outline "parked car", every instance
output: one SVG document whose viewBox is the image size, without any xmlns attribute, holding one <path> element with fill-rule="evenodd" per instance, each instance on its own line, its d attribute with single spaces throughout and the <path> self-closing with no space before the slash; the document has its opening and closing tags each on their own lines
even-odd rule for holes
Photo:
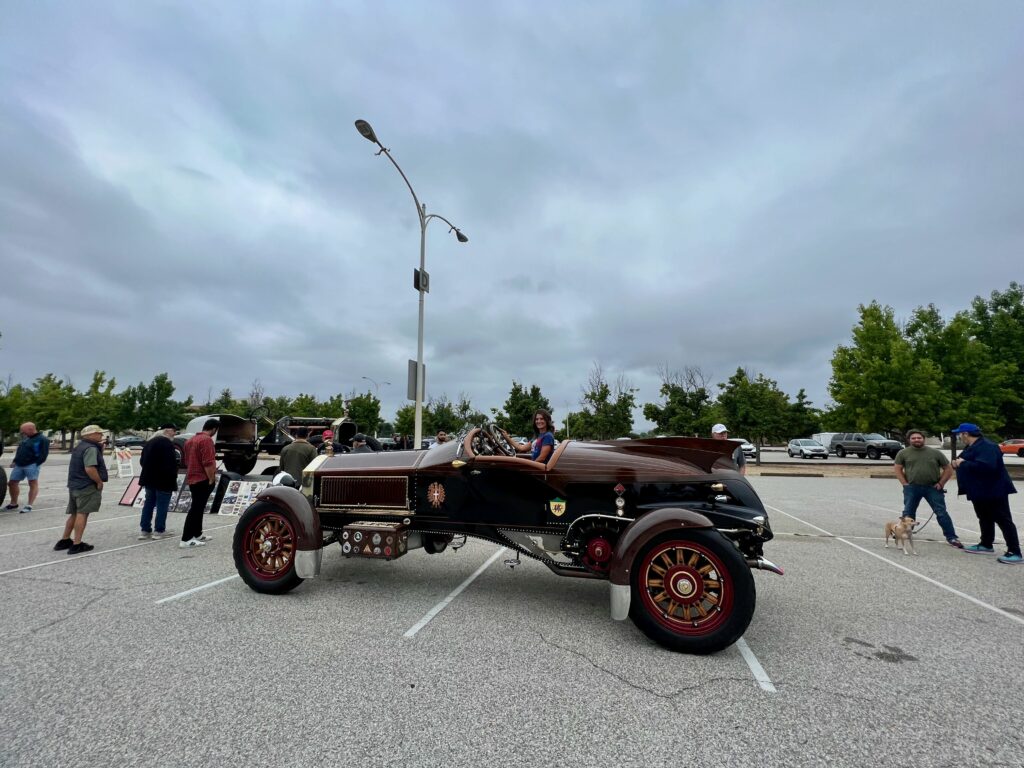
<svg viewBox="0 0 1024 768">
<path fill-rule="evenodd" d="M 877 433 L 837 433 L 833 438 L 829 449 L 841 458 L 851 454 L 864 458 L 875 460 L 879 459 L 882 455 L 887 455 L 893 458 L 904 446 L 898 441 L 887 438 Z"/>
<path fill-rule="evenodd" d="M 142 447 L 146 442 L 144 438 L 134 435 L 127 435 L 119 437 L 114 440 L 114 445 L 117 447 Z"/>
<path fill-rule="evenodd" d="M 754 458 L 756 455 L 756 449 L 754 445 L 744 438 L 730 438 L 731 441 L 739 443 L 745 457 L 750 458 Z"/>
<path fill-rule="evenodd" d="M 787 446 L 787 452 L 790 457 L 794 457 L 799 456 L 804 459 L 820 458 L 827 460 L 829 454 L 827 449 L 817 441 L 812 439 L 792 439 Z"/>
<path fill-rule="evenodd" d="M 491 423 L 462 433 L 434 450 L 318 457 L 303 472 L 300 490 L 282 485 L 268 487 L 239 518 L 233 538 L 233 555 L 240 577 L 257 593 L 283 593 L 320 574 L 324 548 L 337 543 L 343 556 L 391 560 L 418 548 L 435 555 L 473 536 L 512 549 L 517 565 L 520 555 L 536 559 L 560 576 L 607 580 L 610 584 L 612 619 L 630 618 L 650 639 L 676 652 L 713 653 L 740 639 L 753 615 L 756 595 L 752 569 L 783 571 L 763 557 L 763 544 L 774 538 L 765 508 L 749 481 L 733 469 L 731 444 L 706 438 L 663 438 L 600 442 L 562 441 L 546 464 L 516 456 L 507 434 Z"/>
<path fill-rule="evenodd" d="M 1018 439 L 1009 439 L 1000 443 L 1000 450 L 1005 454 L 1015 455 L 1024 458 L 1024 439 L 1016 438 Z"/>
</svg>

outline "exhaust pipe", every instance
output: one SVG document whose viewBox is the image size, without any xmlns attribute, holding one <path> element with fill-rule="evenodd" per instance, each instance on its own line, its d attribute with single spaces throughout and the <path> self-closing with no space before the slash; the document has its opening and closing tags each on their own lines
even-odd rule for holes
<svg viewBox="0 0 1024 768">
<path fill-rule="evenodd" d="M 784 575 L 783 569 L 762 557 L 756 558 L 748 558 L 746 561 L 748 565 L 751 569 L 756 569 L 767 570 L 780 575 Z"/>
</svg>

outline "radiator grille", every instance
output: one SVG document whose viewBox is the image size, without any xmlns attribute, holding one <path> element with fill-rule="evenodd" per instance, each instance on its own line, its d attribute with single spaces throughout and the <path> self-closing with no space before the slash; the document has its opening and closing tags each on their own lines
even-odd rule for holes
<svg viewBox="0 0 1024 768">
<path fill-rule="evenodd" d="M 349 477 L 324 477 L 321 482 L 320 495 L 321 506 L 340 507 L 356 507 L 369 506 L 383 508 L 408 509 L 407 501 L 408 477 Z"/>
</svg>

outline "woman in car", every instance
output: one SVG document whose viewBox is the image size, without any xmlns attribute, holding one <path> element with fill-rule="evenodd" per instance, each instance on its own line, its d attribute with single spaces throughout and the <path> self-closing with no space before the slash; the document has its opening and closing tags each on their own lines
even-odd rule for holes
<svg viewBox="0 0 1024 768">
<path fill-rule="evenodd" d="M 530 453 L 532 460 L 545 463 L 549 460 L 554 450 L 554 427 L 550 413 L 543 409 L 538 409 L 533 417 L 535 438 L 530 443 L 518 443 L 509 439 L 517 453 Z M 506 431 L 506 437 L 510 437 Z"/>
</svg>

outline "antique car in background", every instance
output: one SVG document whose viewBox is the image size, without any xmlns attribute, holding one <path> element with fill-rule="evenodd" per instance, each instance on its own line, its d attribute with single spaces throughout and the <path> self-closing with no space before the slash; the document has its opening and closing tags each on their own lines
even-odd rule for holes
<svg viewBox="0 0 1024 768">
<path fill-rule="evenodd" d="M 742 637 L 755 608 L 755 583 L 750 569 L 782 570 L 763 558 L 763 544 L 773 536 L 763 503 L 732 461 L 733 443 L 709 439 L 667 438 L 598 442 L 562 441 L 546 464 L 517 457 L 505 434 L 493 425 L 484 425 L 432 450 L 318 457 L 304 470 L 299 489 L 280 485 L 267 488 L 240 517 L 233 539 L 234 560 L 241 578 L 257 592 L 283 593 L 320 573 L 324 547 L 337 543 L 344 556 L 392 560 L 418 548 L 435 555 L 464 535 L 487 540 L 542 562 L 557 575 L 610 581 L 611 616 L 619 621 L 628 617 L 653 640 L 670 649 L 694 653 L 714 653 Z"/>
<path fill-rule="evenodd" d="M 1000 449 L 1003 454 L 1014 455 L 1024 458 L 1024 439 L 1018 439 L 1008 439 L 999 444 Z"/>
</svg>

